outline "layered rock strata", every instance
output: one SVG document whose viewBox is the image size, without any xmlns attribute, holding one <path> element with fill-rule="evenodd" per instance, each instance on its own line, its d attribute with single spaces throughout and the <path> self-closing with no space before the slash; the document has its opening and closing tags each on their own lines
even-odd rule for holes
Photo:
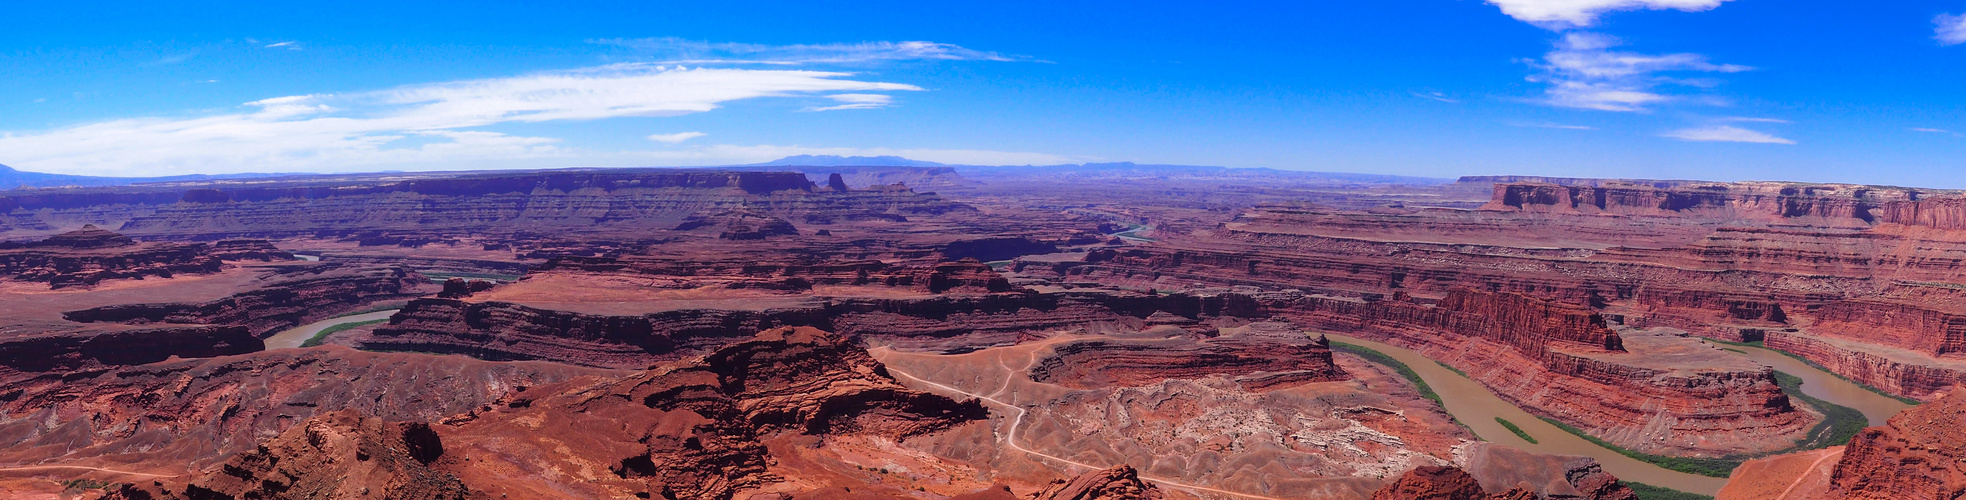
<svg viewBox="0 0 1966 500">
<path fill-rule="evenodd" d="M 1966 438 L 1958 430 L 1966 425 L 1966 392 L 1954 392 L 1937 400 L 1905 410 L 1889 419 L 1886 425 L 1864 429 L 1845 446 L 1787 454 L 1750 461 L 1738 469 L 1716 498 L 1727 500 L 1774 498 L 1807 500 L 1854 499 L 1951 499 L 1966 496 Z"/>
<path fill-rule="evenodd" d="M 1004 293 L 901 299 L 839 298 L 811 306 L 761 310 L 717 309 L 684 309 L 633 316 L 588 314 L 544 309 L 497 301 L 475 302 L 435 298 L 413 300 L 387 324 L 359 343 L 365 349 L 467 354 L 487 360 L 551 360 L 601 367 L 629 368 L 701 354 L 735 338 L 733 333 L 785 326 L 809 326 L 873 338 L 916 349 L 964 349 L 1016 341 L 1025 334 L 1102 322 L 1119 322 L 1142 326 L 1145 319 L 1160 311 L 1187 319 L 1253 314 L 1255 303 L 1246 297 L 1153 296 L 1094 292 Z"/>
<path fill-rule="evenodd" d="M 1328 341 L 1321 336 L 1313 337 L 1285 328 L 1253 330 L 1246 327 L 1235 333 L 1197 341 L 1183 338 L 1155 340 L 1090 340 L 1065 343 L 1053 347 L 1053 353 L 1039 361 L 1029 372 L 1032 381 L 1056 384 L 1075 389 L 1087 389 L 1115 386 L 1141 386 L 1172 378 L 1200 378 L 1211 375 L 1231 376 L 1242 386 L 1251 390 L 1268 390 L 1315 382 L 1343 380 L 1351 377 L 1334 363 Z"/>
<path fill-rule="evenodd" d="M 898 441 L 985 417 L 987 413 L 976 401 L 961 402 L 907 389 L 888 376 L 881 364 L 835 335 L 812 329 L 782 327 L 725 347 L 697 361 L 664 366 L 620 380 L 581 380 L 529 389 L 492 408 L 455 419 L 437 429 L 446 441 L 446 469 L 456 471 L 466 483 L 490 496 L 545 498 L 564 496 L 730 499 L 739 492 L 773 483 L 771 451 L 764 440 L 779 434 L 838 437 L 863 435 Z M 500 472 L 512 468 L 537 471 L 522 478 Z"/>
<path fill-rule="evenodd" d="M 118 230 L 147 237 L 212 240 L 233 237 L 347 236 L 363 230 L 413 230 L 423 237 L 448 231 L 460 234 L 510 234 L 558 227 L 587 231 L 602 229 L 669 229 L 695 214 L 749 209 L 782 219 L 820 223 L 862 220 L 906 221 L 907 217 L 976 211 L 971 207 L 900 187 L 846 191 L 818 190 L 802 174 L 783 172 L 743 172 L 704 170 L 616 170 L 605 171 L 507 172 L 484 174 L 432 173 L 428 174 L 321 176 L 270 181 L 249 186 L 134 186 L 111 188 L 46 189 L 0 197 L 0 207 L 29 220 L 127 221 Z"/>
<path fill-rule="evenodd" d="M 289 349 L 204 358 L 162 359 L 169 349 L 194 343 L 181 339 L 145 350 L 147 364 L 60 366 L 11 365 L 0 375 L 0 466 L 28 466 L 51 463 L 153 471 L 168 474 L 200 469 L 245 451 L 311 417 L 340 410 L 351 410 L 392 421 L 433 421 L 483 407 L 511 391 L 558 382 L 584 375 L 606 375 L 611 372 L 547 363 L 493 363 L 455 356 L 360 352 L 343 348 Z M 233 326 L 246 341 L 257 341 Z"/>
<path fill-rule="evenodd" d="M 1108 469 L 1091 471 L 1069 479 L 1058 479 L 1030 497 L 1034 500 L 1159 500 L 1165 497 L 1157 486 L 1145 482 L 1140 479 L 1136 470 L 1129 466 L 1121 465 Z"/>
<path fill-rule="evenodd" d="M 152 324 L 161 323 L 234 325 L 245 326 L 256 336 L 264 337 L 282 330 L 375 302 L 406 299 L 428 292 L 422 276 L 405 268 L 345 266 L 334 262 L 314 265 L 282 268 L 264 278 L 257 289 L 202 303 L 169 303 L 116 305 L 65 312 L 64 319 L 86 323 Z"/>
<path fill-rule="evenodd" d="M 0 244 L 0 274 L 21 281 L 44 282 L 55 288 L 93 286 L 105 280 L 157 277 L 167 278 L 180 274 L 207 274 L 221 271 L 226 260 L 251 260 L 262 261 L 293 260 L 292 256 L 263 241 L 229 241 L 219 245 L 196 243 L 140 243 L 126 236 L 91 226 L 76 231 L 60 234 L 38 242 Z"/>
<path fill-rule="evenodd" d="M 1885 426 L 1868 428 L 1852 438 L 1837 463 L 1830 481 L 1829 497 L 1845 498 L 1940 499 L 1966 497 L 1966 435 L 1959 431 L 1966 428 L 1966 391 L 1959 391 L 1930 403 L 1911 408 L 1890 419 Z"/>
<path fill-rule="evenodd" d="M 110 497 L 126 500 L 174 500 L 274 498 L 382 498 L 408 500 L 463 500 L 470 497 L 466 486 L 454 476 L 429 467 L 444 454 L 442 440 L 426 423 L 386 422 L 346 409 L 313 417 L 297 424 L 252 450 L 229 458 L 218 470 L 202 475 L 178 489 L 159 481 L 126 485 Z"/>
<path fill-rule="evenodd" d="M 1431 306 L 1404 300 L 1359 301 L 1310 295 L 1265 305 L 1274 313 L 1314 326 L 1411 347 L 1465 372 L 1503 397 L 1533 411 L 1555 417 L 1613 442 L 1654 453 L 1686 453 L 1727 454 L 1785 449 L 1815 418 L 1794 408 L 1767 368 L 1739 363 L 1682 362 L 1679 366 L 1662 366 L 1653 358 L 1670 351 L 1724 362 L 1723 353 L 1692 342 L 1665 340 L 1668 351 L 1627 353 L 1622 350 L 1625 339 L 1607 328 L 1602 317 L 1580 307 L 1557 304 L 1517 294 L 1484 292 L 1462 289 Z"/>
</svg>

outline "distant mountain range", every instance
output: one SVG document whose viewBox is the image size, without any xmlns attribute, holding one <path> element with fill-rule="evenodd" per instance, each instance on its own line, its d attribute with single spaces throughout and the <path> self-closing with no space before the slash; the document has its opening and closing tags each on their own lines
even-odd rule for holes
<svg viewBox="0 0 1966 500">
<path fill-rule="evenodd" d="M 897 156 L 856 156 L 816 155 L 795 155 L 767 162 L 752 164 L 747 166 L 853 166 L 886 167 L 930 167 L 949 166 L 941 163 L 909 159 Z"/>
<path fill-rule="evenodd" d="M 271 174 L 257 173 L 213 175 L 201 174 L 157 177 L 108 177 L 84 176 L 20 171 L 4 165 L 0 165 L 0 190 L 27 187 L 43 188 L 48 187 L 73 187 L 114 186 L 141 183 L 195 181 L 226 179 L 275 177 L 296 174 Z"/>
</svg>

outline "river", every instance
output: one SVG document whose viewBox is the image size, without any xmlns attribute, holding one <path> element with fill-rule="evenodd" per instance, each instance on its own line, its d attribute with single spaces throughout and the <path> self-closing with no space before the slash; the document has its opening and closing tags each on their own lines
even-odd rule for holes
<svg viewBox="0 0 1966 500">
<path fill-rule="evenodd" d="M 392 316 L 398 310 L 387 310 L 332 318 L 282 331 L 264 340 L 267 349 L 296 348 L 306 341 L 323 330 L 336 325 L 348 323 L 379 320 L 385 320 Z"/>
<path fill-rule="evenodd" d="M 1716 346 L 1721 348 L 1745 352 L 1747 357 L 1782 372 L 1797 376 L 1804 381 L 1801 389 L 1804 394 L 1858 410 L 1863 413 L 1871 426 L 1883 426 L 1887 419 L 1912 406 L 1895 399 L 1883 396 L 1833 374 L 1813 368 L 1801 361 L 1776 351 L 1764 348 L 1728 344 Z"/>
<path fill-rule="evenodd" d="M 1446 410 L 1474 431 L 1483 440 L 1542 453 L 1589 456 L 1600 462 L 1605 470 L 1621 479 L 1705 495 L 1714 495 L 1726 483 L 1726 479 L 1673 471 L 1619 454 L 1564 431 L 1500 398 L 1480 383 L 1456 373 L 1415 351 L 1383 343 L 1336 334 L 1326 333 L 1329 340 L 1363 346 L 1388 355 L 1406 364 L 1438 393 Z M 1528 443 L 1496 422 L 1496 416 L 1508 420 L 1539 441 L 1536 445 Z"/>
</svg>

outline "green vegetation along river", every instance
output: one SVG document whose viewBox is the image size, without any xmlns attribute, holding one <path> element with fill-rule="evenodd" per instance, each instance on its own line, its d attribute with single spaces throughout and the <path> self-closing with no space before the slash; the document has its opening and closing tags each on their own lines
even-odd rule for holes
<svg viewBox="0 0 1966 500">
<path fill-rule="evenodd" d="M 1329 340 L 1357 345 L 1375 350 L 1399 360 L 1420 376 L 1438 396 L 1444 408 L 1483 440 L 1542 453 L 1589 456 L 1600 462 L 1606 471 L 1625 481 L 1630 481 L 1712 496 L 1726 483 L 1726 479 L 1675 471 L 1634 459 L 1600 446 L 1560 429 L 1504 400 L 1476 381 L 1456 373 L 1415 351 L 1383 343 L 1336 334 L 1326 333 Z M 1515 424 L 1521 432 L 1535 438 L 1538 442 L 1530 443 L 1502 425 L 1503 420 Z"/>
<path fill-rule="evenodd" d="M 359 314 L 336 317 L 297 327 L 277 333 L 264 341 L 267 349 L 296 348 L 323 330 L 342 324 L 386 320 L 394 314 L 397 310 L 385 310 Z"/>
</svg>

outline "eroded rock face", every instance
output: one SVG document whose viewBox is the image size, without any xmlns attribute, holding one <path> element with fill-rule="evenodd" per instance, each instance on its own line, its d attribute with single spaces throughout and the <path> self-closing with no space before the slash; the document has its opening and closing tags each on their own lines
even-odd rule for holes
<svg viewBox="0 0 1966 500">
<path fill-rule="evenodd" d="M 1891 418 L 1885 426 L 1868 428 L 1853 437 L 1836 466 L 1830 482 L 1829 496 L 1844 498 L 1951 499 L 1966 495 L 1966 431 L 1966 391 L 1956 391 L 1944 398 L 1906 410 Z"/>
<path fill-rule="evenodd" d="M 1111 386 L 1143 386 L 1172 378 L 1185 379 L 1216 375 L 1232 376 L 1241 385 L 1254 391 L 1293 386 L 1308 382 L 1345 380 L 1351 377 L 1334 363 L 1328 341 L 1321 336 L 1313 337 L 1281 325 L 1262 330 L 1246 327 L 1228 335 L 1197 340 L 1179 338 L 1152 340 L 1092 340 L 1067 343 L 1054 347 L 1054 352 L 1031 369 L 1031 380 L 1078 389 L 1087 389 Z"/>
<path fill-rule="evenodd" d="M 1575 306 L 1536 305 L 1549 302 L 1519 295 L 1460 290 L 1433 306 L 1402 300 L 1361 301 L 1311 296 L 1288 298 L 1265 307 L 1306 324 L 1409 346 L 1461 369 L 1505 398 L 1552 415 L 1629 447 L 1669 453 L 1691 451 L 1733 453 L 1740 442 L 1760 451 L 1785 448 L 1812 423 L 1807 415 L 1795 410 L 1765 367 L 1727 363 L 1716 357 L 1713 366 L 1648 367 L 1649 356 L 1601 348 L 1625 340 L 1605 328 L 1601 317 Z M 1706 351 L 1714 357 L 1721 353 L 1702 346 L 1688 346 Z M 1711 440 L 1716 432 L 1729 436 L 1726 440 Z"/>
<path fill-rule="evenodd" d="M 263 350 L 265 345 L 246 328 L 233 326 L 200 326 L 41 333 L 11 336 L 0 341 L 0 372 L 29 372 L 76 371 L 155 363 L 172 357 L 199 358 L 249 353 Z"/>
<path fill-rule="evenodd" d="M 609 372 L 548 363 L 493 363 L 455 356 L 360 352 L 337 347 L 279 350 L 210 358 L 161 360 L 144 365 L 102 366 L 75 371 L 7 372 L 0 380 L 0 466 L 47 463 L 114 464 L 118 467 L 167 472 L 200 469 L 244 451 L 314 415 L 349 409 L 391 421 L 431 421 L 479 408 L 513 390 Z"/>
<path fill-rule="evenodd" d="M 1056 480 L 1042 490 L 1032 495 L 1032 500 L 1157 500 L 1165 498 L 1159 488 L 1140 479 L 1136 470 L 1125 464 L 1113 468 L 1088 472 L 1069 479 Z"/>
<path fill-rule="evenodd" d="M 406 299 L 427 292 L 420 287 L 423 278 L 410 270 L 398 267 L 371 267 L 325 263 L 317 265 L 279 269 L 257 289 L 202 303 L 167 303 L 115 305 L 63 313 L 66 320 L 87 323 L 153 324 L 158 323 L 244 325 L 256 336 L 264 336 L 372 302 Z"/>
<path fill-rule="evenodd" d="M 1101 322 L 1126 321 L 1137 323 L 1159 311 L 1189 319 L 1254 314 L 1254 303 L 1245 297 L 1154 296 L 1091 292 L 958 294 L 960 286 L 937 296 L 917 298 L 835 298 L 816 304 L 764 310 L 730 309 L 681 309 L 632 316 L 593 314 L 546 309 L 499 301 L 474 302 L 436 298 L 416 299 L 361 344 L 364 348 L 464 354 L 490 360 L 549 360 L 609 368 L 641 368 L 653 363 L 702 354 L 739 337 L 737 333 L 786 326 L 808 326 L 878 339 L 918 349 L 951 349 L 1016 341 L 1027 333 Z M 969 276 L 988 277 L 975 270 Z"/>
<path fill-rule="evenodd" d="M 210 245 L 177 243 L 139 243 L 125 236 L 89 225 L 80 230 L 54 236 L 40 242 L 0 244 L 0 274 L 21 281 L 46 282 L 53 288 L 89 286 L 111 279 L 141 279 L 147 277 L 169 277 L 179 274 L 202 274 L 219 272 L 224 266 L 221 254 L 215 253 Z M 273 257 L 248 252 L 226 251 L 223 255 L 240 258 Z"/>
<path fill-rule="evenodd" d="M 1511 491 L 1522 492 L 1524 498 L 1570 498 L 1592 500 L 1635 500 L 1636 493 L 1616 477 L 1604 471 L 1597 461 L 1588 457 L 1539 454 L 1491 443 L 1478 443 L 1467 447 L 1461 467 L 1475 478 L 1486 491 L 1497 492 L 1494 498 L 1510 498 Z"/>
<path fill-rule="evenodd" d="M 394 230 L 422 233 L 411 238 L 427 238 L 431 232 L 514 234 L 546 229 L 670 229 L 697 212 L 717 213 L 755 205 L 769 207 L 768 216 L 792 221 L 906 220 L 910 216 L 976 211 L 972 207 L 901 187 L 844 192 L 816 188 L 802 173 L 699 170 L 619 170 L 600 172 L 518 172 L 471 175 L 448 174 L 323 177 L 251 186 L 184 187 L 168 186 L 50 189 L 0 198 L 0 205 L 16 213 L 31 211 L 23 220 L 128 220 L 119 230 L 146 238 L 206 239 L 327 235 L 351 236 L 367 232 Z"/>
<path fill-rule="evenodd" d="M 1472 475 L 1458 468 L 1445 466 L 1423 466 L 1412 470 L 1402 475 L 1392 483 L 1374 493 L 1372 500 L 1484 500 L 1489 497 Z"/>
<path fill-rule="evenodd" d="M 1526 484 L 1484 489 L 1484 483 L 1494 482 L 1489 480 L 1478 480 L 1466 470 L 1450 466 L 1426 466 L 1413 469 L 1373 494 L 1372 500 L 1534 500 L 1538 499 L 1633 500 L 1637 498 L 1631 489 L 1617 482 L 1616 478 L 1604 473 L 1593 462 L 1583 469 L 1557 472 L 1566 474 L 1555 479 L 1575 483 L 1582 488 L 1551 490 L 1546 487 L 1540 494 L 1534 485 Z M 1566 458 L 1517 452 L 1525 457 L 1560 460 Z M 1590 460 L 1582 457 L 1567 457 L 1573 459 Z M 1532 472 L 1549 472 L 1548 470 L 1537 470 Z"/>
<path fill-rule="evenodd" d="M 761 333 L 752 340 L 734 343 L 696 361 L 658 367 L 641 374 L 617 380 L 587 379 L 529 389 L 509 397 L 504 404 L 454 420 L 439 430 L 456 459 L 445 464 L 476 489 L 517 498 L 549 498 L 572 493 L 583 496 L 729 499 L 737 492 L 767 484 L 770 452 L 762 439 L 773 435 L 842 436 L 867 435 L 900 440 L 986 417 L 986 412 L 977 401 L 962 402 L 905 388 L 890 378 L 880 363 L 836 335 L 808 328 L 780 328 Z M 525 478 L 499 473 L 510 466 L 536 471 Z M 587 478 L 582 471 L 609 471 L 600 478 Z"/>
<path fill-rule="evenodd" d="M 219 470 L 201 476 L 180 487 L 158 483 L 130 485 L 111 497 L 128 499 L 373 498 L 412 500 L 464 500 L 469 492 L 455 476 L 430 467 L 444 452 L 442 440 L 426 423 L 388 422 L 348 410 L 319 415 L 299 423 L 253 450 L 228 459 Z"/>
<path fill-rule="evenodd" d="M 1769 348 L 1799 355 L 1853 381 L 1906 397 L 1929 401 L 1966 386 L 1966 371 L 1954 366 L 1934 366 L 1857 350 L 1822 339 L 1787 332 L 1774 331 L 1765 333 L 1765 345 Z"/>
</svg>

